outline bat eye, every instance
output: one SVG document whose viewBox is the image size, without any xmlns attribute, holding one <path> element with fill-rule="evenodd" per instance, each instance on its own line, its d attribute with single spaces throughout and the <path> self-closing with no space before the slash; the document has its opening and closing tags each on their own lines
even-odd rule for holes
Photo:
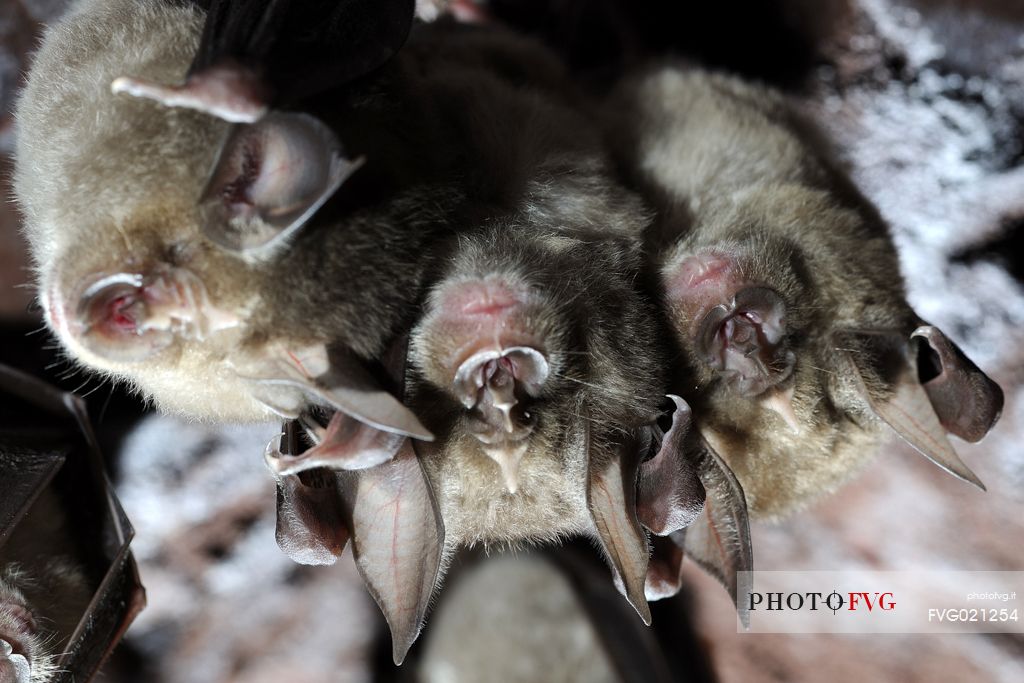
<svg viewBox="0 0 1024 683">
<path fill-rule="evenodd" d="M 255 124 L 238 125 L 231 129 L 200 199 L 201 230 L 206 237 L 220 246 L 233 251 L 244 252 L 270 248 L 283 242 L 300 229 L 362 163 L 362 159 L 351 160 L 344 157 L 341 145 L 334 133 L 319 120 L 304 114 L 270 113 Z"/>
</svg>

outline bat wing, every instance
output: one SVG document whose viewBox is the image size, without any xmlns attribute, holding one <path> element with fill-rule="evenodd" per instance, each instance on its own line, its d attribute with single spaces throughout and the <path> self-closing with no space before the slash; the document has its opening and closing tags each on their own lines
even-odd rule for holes
<svg viewBox="0 0 1024 683">
<path fill-rule="evenodd" d="M 616 586 L 636 610 L 646 625 L 652 623 L 644 589 L 647 572 L 649 551 L 647 537 L 637 517 L 636 502 L 639 451 L 626 444 L 604 464 L 592 462 L 589 467 L 588 504 L 601 546 L 611 566 Z M 590 454 L 589 419 L 583 419 L 584 446 Z"/>
<path fill-rule="evenodd" d="M 393 659 L 399 665 L 421 630 L 429 602 L 440 576 L 444 545 L 444 525 L 430 486 L 410 441 L 406 440 L 394 459 L 367 470 L 339 472 L 342 496 L 351 533 L 355 560 L 368 589 L 380 607 L 390 627 L 393 640 Z"/>
<path fill-rule="evenodd" d="M 394 56 L 404 43 L 411 29 L 415 8 L 415 0 L 271 0 L 264 2 L 245 0 L 194 0 L 208 12 L 199 47 L 188 74 L 190 79 L 225 65 L 237 65 L 257 75 L 267 88 L 268 104 L 279 107 L 345 84 L 378 68 Z"/>
<path fill-rule="evenodd" d="M 856 390 L 873 412 L 903 439 L 936 465 L 957 477 L 984 490 L 984 484 L 959 457 L 950 443 L 926 389 L 920 382 L 917 365 L 916 349 L 896 333 L 865 331 L 845 331 L 836 334 L 836 348 L 842 363 L 846 366 L 845 373 L 852 378 Z M 883 396 L 869 389 L 870 383 L 878 381 L 879 374 L 890 384 L 891 394 Z M 948 384 L 940 389 L 944 398 L 947 393 Z"/>
<path fill-rule="evenodd" d="M 113 92 L 153 99 L 167 106 L 192 108 L 235 123 L 253 123 L 273 108 L 289 108 L 303 100 L 345 84 L 380 67 L 398 51 L 409 34 L 414 13 L 414 0 L 269 0 L 261 3 L 244 0 L 193 0 L 196 5 L 206 10 L 206 19 L 198 50 L 182 83 L 166 85 L 128 76 L 118 78 L 110 85 Z"/>
</svg>

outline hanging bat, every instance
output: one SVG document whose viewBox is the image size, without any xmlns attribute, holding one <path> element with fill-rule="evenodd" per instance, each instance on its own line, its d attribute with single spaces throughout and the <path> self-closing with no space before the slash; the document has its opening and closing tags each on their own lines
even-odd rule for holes
<svg viewBox="0 0 1024 683">
<path fill-rule="evenodd" d="M 637 180 L 660 206 L 660 217 L 648 234 L 666 312 L 686 365 L 682 386 L 690 387 L 696 425 L 739 478 L 753 514 L 778 516 L 837 486 L 868 458 L 884 435 L 893 431 L 946 471 L 981 487 L 981 482 L 958 457 L 946 437 L 947 432 L 973 442 L 983 437 L 1000 416 L 1002 391 L 939 330 L 920 320 L 907 303 L 895 248 L 879 213 L 832 164 L 812 129 L 796 116 L 779 93 L 765 87 L 687 67 L 668 67 L 646 74 L 622 88 L 612 108 L 624 155 Z"/>
<path fill-rule="evenodd" d="M 58 673 L 57 663 L 64 646 L 68 643 L 93 595 L 82 566 L 64 553 L 74 547 L 64 516 L 52 491 L 44 491 L 26 518 L 0 546 L 0 683 L 47 683 Z"/>
<path fill-rule="evenodd" d="M 424 314 L 411 333 L 409 360 L 412 372 L 410 404 L 439 438 L 434 444 L 416 443 L 443 538 L 433 542 L 439 554 L 465 545 L 510 545 L 582 535 L 594 538 L 608 560 L 616 585 L 646 622 L 651 622 L 647 601 L 676 593 L 683 548 L 734 588 L 737 571 L 750 568 L 749 541 L 742 490 L 721 482 L 732 475 L 688 429 L 688 406 L 680 397 L 670 396 L 670 426 L 665 433 L 657 421 L 664 411 L 664 354 L 654 312 L 635 284 L 641 254 L 637 242 L 557 213 L 575 209 L 587 197 L 562 195 L 557 185 L 546 186 L 551 212 L 537 212 L 539 196 L 528 211 L 508 216 L 478 236 L 463 238 L 441 281 L 431 289 Z M 603 225 L 631 231 L 644 211 L 626 204 L 623 191 L 611 185 L 591 198 L 623 195 L 624 216 L 606 213 Z M 701 530 L 714 529 L 725 541 L 709 556 Z M 714 503 L 700 521 L 706 488 Z M 648 532 L 656 537 L 654 557 L 649 560 Z"/>
<path fill-rule="evenodd" d="M 401 332 L 411 315 L 437 253 L 462 226 L 478 226 L 519 207 L 533 220 L 589 225 L 618 220 L 623 207 L 585 172 L 594 140 L 564 106 L 559 67 L 537 49 L 451 25 L 417 28 L 397 57 L 370 76 L 301 100 L 302 111 L 269 107 L 232 125 L 218 117 L 218 105 L 189 112 L 151 84 L 179 82 L 201 44 L 202 13 L 186 5 L 114 1 L 87 3 L 48 33 L 19 106 L 20 132 L 16 185 L 37 264 L 46 320 L 74 358 L 113 377 L 130 381 L 165 410 L 206 419 L 247 420 L 279 415 L 297 418 L 316 445 L 303 454 L 267 453 L 280 482 L 279 539 L 287 553 L 305 562 L 331 562 L 350 536 L 360 568 L 393 627 L 397 660 L 416 636 L 445 551 L 461 540 L 445 536 L 441 489 L 422 468 L 405 435 L 428 440 L 432 433 L 395 397 L 400 383 Z M 639 455 L 654 435 L 626 435 L 639 409 L 626 401 L 627 424 L 593 436 L 578 419 L 572 442 L 579 472 L 599 482 L 606 499 L 578 511 L 597 526 L 632 601 L 642 610 L 647 549 L 643 531 L 630 514 Z M 558 202 L 544 202 L 538 195 L 556 179 L 567 189 Z M 203 91 L 204 78 L 193 73 L 185 83 L 186 100 Z M 598 424 L 613 409 L 597 402 L 584 407 Z M 645 402 L 654 406 L 663 394 L 650 394 L 638 375 Z M 596 485 L 579 481 L 577 504 Z M 604 316 L 645 318 L 627 308 Z M 157 95 L 156 102 L 129 98 L 126 94 Z M 105 87 L 127 73 L 130 81 L 118 81 L 113 95 Z"/>
</svg>

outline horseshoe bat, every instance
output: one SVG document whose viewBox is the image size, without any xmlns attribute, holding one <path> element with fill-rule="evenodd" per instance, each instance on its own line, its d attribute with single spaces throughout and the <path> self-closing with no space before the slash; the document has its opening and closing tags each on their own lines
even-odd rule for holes
<svg viewBox="0 0 1024 683">
<path fill-rule="evenodd" d="M 754 514 L 778 516 L 837 486 L 871 455 L 881 438 L 893 431 L 946 471 L 984 488 L 948 443 L 947 432 L 973 442 L 983 437 L 1001 414 L 1002 392 L 944 333 L 922 321 L 907 304 L 896 251 L 881 216 L 830 160 L 815 131 L 795 114 L 778 92 L 731 77 L 678 66 L 653 70 L 621 88 L 611 107 L 623 160 L 659 210 L 659 219 L 647 234 L 667 315 L 686 366 L 681 386 L 691 387 L 695 425 L 736 474 Z"/>
<path fill-rule="evenodd" d="M 645 622 L 651 622 L 647 601 L 674 594 L 679 588 L 679 568 L 683 548 L 732 585 L 737 570 L 748 569 L 751 559 L 742 490 L 719 483 L 728 471 L 688 429 L 688 406 L 680 397 L 670 396 L 671 427 L 664 433 L 657 421 L 664 411 L 664 356 L 656 330 L 654 311 L 635 286 L 634 275 L 640 264 L 639 244 L 614 234 L 595 234 L 589 226 L 574 227 L 568 215 L 539 226 L 536 213 L 510 215 L 479 235 L 462 239 L 445 275 L 431 290 L 424 315 L 411 332 L 409 361 L 412 371 L 410 403 L 439 438 L 436 443 L 416 443 L 443 527 L 443 549 L 477 545 L 516 545 L 525 541 L 553 541 L 572 534 L 594 537 L 609 563 L 615 583 Z M 709 556 L 701 530 L 713 528 L 725 541 Z M 629 211 L 632 217 L 609 218 L 605 224 L 630 229 L 643 211 Z M 560 200 L 557 187 L 547 187 L 555 206 L 576 206 Z M 654 557 L 649 560 L 648 532 L 656 537 Z M 706 488 L 714 503 L 702 516 Z M 658 548 L 666 543 L 677 550 L 672 554 Z M 594 196 L 623 192 L 612 187 Z"/>
</svg>

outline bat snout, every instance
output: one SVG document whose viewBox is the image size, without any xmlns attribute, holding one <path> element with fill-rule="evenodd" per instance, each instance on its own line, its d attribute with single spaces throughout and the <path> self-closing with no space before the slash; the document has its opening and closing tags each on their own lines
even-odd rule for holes
<svg viewBox="0 0 1024 683">
<path fill-rule="evenodd" d="M 721 374 L 726 383 L 745 396 L 752 397 L 757 396 L 786 380 L 792 373 L 796 357 L 786 344 L 785 306 L 780 296 L 775 291 L 765 287 L 751 286 L 739 290 L 730 303 L 717 305 L 704 315 L 697 327 L 695 338 L 697 351 L 709 366 Z"/>
<path fill-rule="evenodd" d="M 76 295 L 66 302 L 58 316 L 66 321 L 66 332 L 89 351 L 106 360 L 125 362 L 135 362 L 145 360 L 173 344 L 178 338 L 202 341 L 213 332 L 238 325 L 237 318 L 219 311 L 210 305 L 205 286 L 196 275 L 185 269 L 161 265 L 148 270 L 94 275 L 75 288 Z"/>
</svg>

